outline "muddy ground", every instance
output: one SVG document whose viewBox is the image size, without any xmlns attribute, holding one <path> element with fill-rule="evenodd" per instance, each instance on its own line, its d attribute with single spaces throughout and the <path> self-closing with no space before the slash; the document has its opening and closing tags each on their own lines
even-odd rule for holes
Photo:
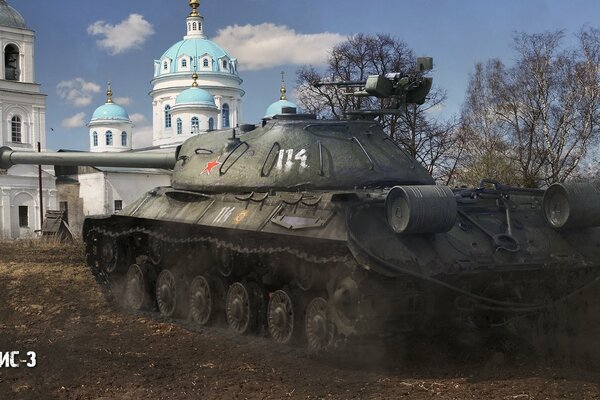
<svg viewBox="0 0 600 400">
<path fill-rule="evenodd" d="M 369 347 L 356 345 L 340 354 L 308 355 L 301 349 L 277 347 L 265 337 L 235 337 L 226 330 L 213 328 L 194 331 L 184 326 L 153 319 L 148 315 L 123 313 L 108 305 L 84 265 L 81 247 L 0 242 L 0 351 L 37 352 L 37 365 L 33 368 L 0 368 L 0 399 L 26 398 L 39 399 L 211 399 L 351 398 L 380 399 L 395 398 L 418 399 L 600 399 L 600 370 L 588 363 L 561 357 L 552 359 L 536 356 L 526 347 L 510 345 L 504 353 L 494 349 L 471 347 L 458 348 L 434 338 L 412 342 L 407 347 L 399 343 L 376 343 Z"/>
</svg>

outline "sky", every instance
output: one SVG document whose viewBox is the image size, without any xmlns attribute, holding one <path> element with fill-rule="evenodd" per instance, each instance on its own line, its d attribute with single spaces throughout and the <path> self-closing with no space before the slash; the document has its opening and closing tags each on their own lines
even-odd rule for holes
<svg viewBox="0 0 600 400">
<path fill-rule="evenodd" d="M 440 117 L 448 118 L 459 113 L 469 79 L 475 64 L 496 57 L 511 65 L 516 57 L 510 43 L 515 32 L 533 33 L 561 29 L 565 31 L 565 46 L 574 43 L 576 34 L 583 26 L 600 28 L 600 2 L 589 0 L 558 1 L 542 0 L 427 0 L 423 1 L 385 0 L 301 0 L 201 0 L 200 12 L 205 17 L 205 34 L 239 60 L 238 68 L 245 92 L 242 115 L 245 123 L 259 122 L 269 104 L 279 98 L 280 71 L 285 71 L 291 100 L 298 67 L 304 64 L 323 66 L 330 48 L 354 33 L 387 33 L 406 42 L 419 56 L 433 56 L 435 67 L 431 74 L 437 86 L 447 91 L 448 98 Z M 135 147 L 148 146 L 150 140 L 151 102 L 149 95 L 154 61 L 185 35 L 185 19 L 190 10 L 187 0 L 107 0 L 97 1 L 65 0 L 8 0 L 24 17 L 28 27 L 36 32 L 36 81 L 42 85 L 42 92 L 47 95 L 47 140 L 49 149 L 89 149 L 88 132 L 86 126 L 95 108 L 105 103 L 107 81 L 112 81 L 115 100 L 126 108 L 135 124 L 133 142 Z"/>
</svg>

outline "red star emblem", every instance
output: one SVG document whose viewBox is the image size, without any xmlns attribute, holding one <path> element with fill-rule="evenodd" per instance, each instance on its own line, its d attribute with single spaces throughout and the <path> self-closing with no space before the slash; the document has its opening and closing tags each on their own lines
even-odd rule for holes
<svg viewBox="0 0 600 400">
<path fill-rule="evenodd" d="M 208 162 L 207 163 L 205 169 L 200 173 L 202 174 L 207 173 L 205 174 L 210 175 L 211 170 L 217 166 L 223 164 L 218 161 L 219 159 L 218 157 L 216 160 Z"/>
</svg>

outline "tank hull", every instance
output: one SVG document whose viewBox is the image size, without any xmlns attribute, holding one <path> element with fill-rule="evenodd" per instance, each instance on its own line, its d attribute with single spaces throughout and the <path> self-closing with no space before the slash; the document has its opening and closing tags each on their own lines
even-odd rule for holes
<svg viewBox="0 0 600 400">
<path fill-rule="evenodd" d="M 320 321 L 319 313 L 310 307 L 318 298 L 323 300 L 326 338 L 392 334 L 406 332 L 428 332 L 449 327 L 486 329 L 504 326 L 520 318 L 533 318 L 596 284 L 598 273 L 597 227 L 570 233 L 558 233 L 545 225 L 539 192 L 511 195 L 511 235 L 519 245 L 517 251 L 503 249 L 490 233 L 500 234 L 507 230 L 506 209 L 497 204 L 498 195 L 491 193 L 472 202 L 458 203 L 459 217 L 451 230 L 444 233 L 405 235 L 395 233 L 385 222 L 385 200 L 388 190 L 247 193 L 243 195 L 189 192 L 166 187 L 151 191 L 117 215 L 105 218 L 87 218 L 84 228 L 89 265 L 97 279 L 119 300 L 127 297 L 129 269 L 133 265 L 142 265 L 147 298 L 146 307 L 161 310 L 161 297 L 178 298 L 171 315 L 194 320 L 194 292 L 198 276 L 217 287 L 212 295 L 211 321 L 231 321 L 234 305 L 228 293 L 232 287 L 248 291 L 250 329 L 240 333 L 278 331 L 273 321 L 276 314 L 270 300 L 284 292 L 293 308 L 294 336 L 308 337 L 309 344 L 322 337 L 311 331 L 312 321 Z M 161 274 L 165 269 L 173 274 L 176 288 L 161 295 Z M 317 350 L 326 345 L 313 343 L 312 347 Z"/>
</svg>

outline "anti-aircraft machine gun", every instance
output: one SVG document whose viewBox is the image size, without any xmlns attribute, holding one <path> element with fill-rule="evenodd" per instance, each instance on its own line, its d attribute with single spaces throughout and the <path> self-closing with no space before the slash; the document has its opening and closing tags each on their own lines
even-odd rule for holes
<svg viewBox="0 0 600 400">
<path fill-rule="evenodd" d="M 172 154 L 128 154 L 32 153 L 0 148 L 0 167 L 7 168 L 15 164 L 100 165 L 173 168 L 172 185 L 153 189 L 115 215 L 86 218 L 83 232 L 89 269 L 109 295 L 135 310 L 154 310 L 166 317 L 189 319 L 198 326 L 225 323 L 238 334 L 267 332 L 278 345 L 303 340 L 311 350 L 320 350 L 353 336 L 405 334 L 450 326 L 485 331 L 540 313 L 596 284 L 600 270 L 600 194 L 597 186 L 582 184 L 557 184 L 545 191 L 511 188 L 492 182 L 475 189 L 455 191 L 436 184 L 427 171 L 387 134 L 363 109 L 346 120 L 326 121 L 288 109 L 259 125 L 204 133 L 191 137 Z M 365 82 L 346 82 L 341 85 L 360 89 L 354 95 L 396 99 L 401 104 L 423 102 L 431 86 L 431 79 L 417 73 L 369 77 Z M 431 59 L 421 59 L 422 71 L 431 67 Z"/>
</svg>

